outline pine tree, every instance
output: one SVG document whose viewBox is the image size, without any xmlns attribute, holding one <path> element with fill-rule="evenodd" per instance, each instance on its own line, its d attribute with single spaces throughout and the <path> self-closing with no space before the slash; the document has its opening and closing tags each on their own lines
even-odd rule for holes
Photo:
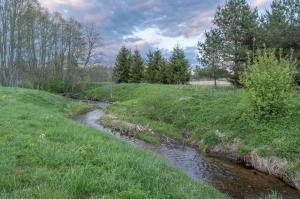
<svg viewBox="0 0 300 199">
<path fill-rule="evenodd" d="M 132 62 L 131 64 L 129 76 L 130 76 L 129 82 L 134 83 L 139 83 L 143 80 L 144 76 L 144 70 L 145 70 L 144 66 L 144 62 L 140 53 L 137 49 L 136 49 L 132 57 Z"/>
<path fill-rule="evenodd" d="M 184 51 L 184 50 L 177 45 L 173 50 L 173 52 L 169 62 L 169 66 L 171 71 L 171 82 L 169 83 L 176 84 L 184 84 L 188 82 L 189 82 L 191 75 L 189 71 L 189 64 L 185 56 Z"/>
<path fill-rule="evenodd" d="M 166 65 L 166 61 L 159 50 L 154 51 L 156 52 L 151 52 L 151 50 L 147 56 L 147 65 L 146 74 L 146 78 L 149 83 L 162 83 L 162 78 L 161 74 L 162 68 L 164 68 Z"/>
<path fill-rule="evenodd" d="M 198 44 L 199 56 L 198 60 L 201 65 L 205 67 L 206 68 L 199 71 L 199 72 L 214 79 L 215 88 L 217 85 L 217 79 L 223 76 L 226 74 L 226 70 L 224 70 L 222 61 L 221 56 L 222 58 L 222 39 L 219 31 L 214 29 L 209 32 L 206 32 L 205 35 L 206 38 L 204 42 Z"/>
<path fill-rule="evenodd" d="M 223 56 L 222 57 L 227 65 L 228 69 L 232 72 L 231 80 L 235 87 L 240 86 L 240 78 L 239 76 L 242 69 L 242 65 L 247 61 L 247 52 L 252 51 L 254 47 L 253 44 L 256 37 L 258 26 L 257 20 L 258 16 L 257 10 L 252 10 L 250 6 L 246 0 L 228 0 L 224 7 L 219 7 L 216 14 L 213 22 L 216 28 L 220 32 L 222 40 L 222 45 L 224 45 L 223 52 L 222 51 Z"/>
<path fill-rule="evenodd" d="M 113 71 L 113 76 L 114 80 L 118 83 L 128 83 L 129 81 L 129 76 L 131 61 L 131 53 L 127 48 L 123 46 L 120 50 L 120 51 L 116 59 L 116 62 L 115 67 Z"/>
<path fill-rule="evenodd" d="M 277 49 L 282 48 L 287 38 L 284 37 L 284 29 L 286 29 L 285 14 L 284 15 L 285 9 L 284 7 L 280 1 L 273 1 L 272 5 L 271 6 L 271 11 L 267 11 L 265 17 L 264 15 L 264 19 L 263 28 L 261 34 L 262 34 L 263 42 L 267 47 L 269 47 Z"/>
<path fill-rule="evenodd" d="M 261 33 L 261 37 L 264 38 L 262 41 L 266 46 L 268 48 L 283 49 L 283 55 L 285 56 L 290 54 L 293 49 L 293 54 L 296 59 L 297 57 L 297 70 L 298 68 L 297 79 L 299 85 L 300 83 L 300 23 L 300 18 L 299 20 L 300 12 L 300 0 L 274 0 L 271 6 L 271 10 L 266 13 L 264 20 L 263 27 Z M 276 54 L 279 56 L 279 53 Z"/>
<path fill-rule="evenodd" d="M 161 66 L 160 71 L 160 83 L 165 84 L 171 84 L 172 82 L 172 72 L 170 64 L 165 60 L 164 61 Z"/>
</svg>

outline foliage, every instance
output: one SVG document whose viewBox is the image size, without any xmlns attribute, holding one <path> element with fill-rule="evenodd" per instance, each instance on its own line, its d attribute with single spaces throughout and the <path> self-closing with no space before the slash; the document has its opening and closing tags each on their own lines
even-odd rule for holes
<svg viewBox="0 0 300 199">
<path fill-rule="evenodd" d="M 221 68 L 220 69 L 216 69 L 214 73 L 213 70 L 211 67 L 203 67 L 197 66 L 194 72 L 193 78 L 196 80 L 207 79 L 213 80 L 215 81 L 219 79 L 226 78 L 229 76 L 229 72 L 225 69 Z M 215 84 L 216 86 L 216 83 Z"/>
<path fill-rule="evenodd" d="M 260 33 L 260 39 L 262 44 L 266 44 L 268 48 L 282 49 L 283 56 L 286 56 L 290 54 L 291 48 L 294 52 L 293 56 L 294 55 L 297 60 L 297 68 L 299 74 L 300 64 L 300 22 L 299 18 L 300 14 L 300 0 L 277 0 L 272 2 L 271 7 L 263 17 L 263 21 Z M 279 54 L 276 55 L 279 57 Z M 299 78 L 296 79 L 299 81 Z"/>
<path fill-rule="evenodd" d="M 60 93 L 60 94 L 64 93 L 65 89 L 64 82 L 62 81 L 60 82 L 56 81 L 52 81 L 50 80 L 47 85 L 46 90 L 47 90 L 54 93 Z"/>
<path fill-rule="evenodd" d="M 247 89 L 249 94 L 249 97 L 254 107 L 255 114 L 261 117 L 268 117 L 277 115 L 285 111 L 287 107 L 290 98 L 292 94 L 292 87 L 294 79 L 294 72 L 293 63 L 289 60 L 282 58 L 278 60 L 275 55 L 275 51 L 265 50 L 258 53 L 254 59 L 252 63 L 245 72 L 243 76 L 243 82 Z"/>
<path fill-rule="evenodd" d="M 123 46 L 120 50 L 120 51 L 116 59 L 116 62 L 115 67 L 113 71 L 113 79 L 118 83 L 127 83 L 129 82 L 131 61 L 131 53 L 127 48 Z"/>
<path fill-rule="evenodd" d="M 225 2 L 224 6 L 218 8 L 214 18 L 213 23 L 215 27 L 210 34 L 208 38 L 215 40 L 210 46 L 213 45 L 212 49 L 215 49 L 214 54 L 218 53 L 214 57 L 222 61 L 227 68 L 231 73 L 230 80 L 236 88 L 240 86 L 240 78 L 239 76 L 242 69 L 242 65 L 247 61 L 247 52 L 254 50 L 254 42 L 253 42 L 256 37 L 258 26 L 258 17 L 257 10 L 252 10 L 249 4 L 246 0 L 230 0 Z M 207 56 L 211 56 L 212 52 L 207 52 L 203 59 L 207 60 Z M 200 49 L 204 47 L 200 45 Z M 210 58 L 210 62 L 213 60 Z"/>
<path fill-rule="evenodd" d="M 65 91 L 71 91 L 79 84 L 77 79 L 83 80 L 78 77 L 78 73 L 82 72 L 79 66 L 85 63 L 85 65 L 89 64 L 96 47 L 97 40 L 91 40 L 91 35 L 85 33 L 85 27 L 74 19 L 65 19 L 59 13 L 51 14 L 41 7 L 38 1 L 28 0 L 4 0 L 0 2 L 0 13 L 1 17 L 0 28 L 0 85 L 13 87 L 20 86 L 30 83 L 32 88 L 41 89 L 46 89 L 49 81 L 55 81 L 59 84 L 63 82 Z"/>
<path fill-rule="evenodd" d="M 282 199 L 284 198 L 280 195 L 276 193 L 274 193 L 270 195 L 262 199 Z"/>
<path fill-rule="evenodd" d="M 1 158 L 0 171 L 0 198 L 91 198 L 160 198 L 172 198 L 176 199 L 187 198 L 219 199 L 227 197 L 206 185 L 197 183 L 174 168 L 169 166 L 158 158 L 135 148 L 119 140 L 111 135 L 100 132 L 94 128 L 82 125 L 66 117 L 88 109 L 87 105 L 79 103 L 72 103 L 61 97 L 43 92 L 21 89 L 0 88 L 0 137 Z"/>
<path fill-rule="evenodd" d="M 184 50 L 179 47 L 179 45 L 177 45 L 173 50 L 173 52 L 169 62 L 171 75 L 171 83 L 176 84 L 184 84 L 188 82 L 189 82 L 191 75 L 189 71 L 189 64 L 186 58 L 185 57 Z"/>
<path fill-rule="evenodd" d="M 160 50 L 157 50 L 153 52 L 150 51 L 147 56 L 147 63 L 146 76 L 146 80 L 150 83 L 158 83 L 162 82 L 162 78 L 161 78 L 163 74 L 161 72 L 166 66 L 167 64 L 165 59 L 162 55 Z"/>
<path fill-rule="evenodd" d="M 143 59 L 139 51 L 138 52 L 137 48 L 132 56 L 132 61 L 129 73 L 129 82 L 134 83 L 141 83 L 144 78 L 144 74 L 145 70 L 144 63 Z"/>
<path fill-rule="evenodd" d="M 222 39 L 219 31 L 217 30 L 211 30 L 210 32 L 206 32 L 205 35 L 205 40 L 203 43 L 199 42 L 198 44 L 198 48 L 199 54 L 198 60 L 202 66 L 204 66 L 205 67 L 197 70 L 196 69 L 197 74 L 206 77 L 214 78 L 215 86 L 217 86 L 217 79 L 224 76 L 227 72 L 223 65 L 222 54 Z"/>
<path fill-rule="evenodd" d="M 112 80 L 112 76 L 113 68 L 111 67 L 99 64 L 98 64 L 91 66 L 87 66 L 85 69 L 90 82 L 94 83 L 97 82 L 111 82 Z"/>
</svg>

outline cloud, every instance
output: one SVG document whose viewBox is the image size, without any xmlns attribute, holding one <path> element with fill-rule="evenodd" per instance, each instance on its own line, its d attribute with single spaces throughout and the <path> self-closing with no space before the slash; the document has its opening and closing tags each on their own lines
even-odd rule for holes
<svg viewBox="0 0 300 199">
<path fill-rule="evenodd" d="M 271 4 L 272 0 L 253 0 L 252 5 L 252 6 L 260 8 L 262 7 L 266 7 L 266 6 Z"/>
<path fill-rule="evenodd" d="M 89 1 L 83 0 L 40 0 L 41 5 L 47 8 L 51 11 L 55 11 L 61 7 L 64 6 L 73 7 L 75 8 L 86 9 L 91 6 L 92 6 Z"/>
<path fill-rule="evenodd" d="M 167 55 L 178 42 L 184 47 L 191 64 L 196 61 L 194 53 L 198 41 L 203 39 L 204 32 L 212 26 L 211 22 L 218 4 L 224 4 L 225 0 L 138 0 L 40 0 L 41 5 L 48 8 L 51 11 L 59 11 L 65 16 L 71 16 L 78 20 L 85 22 L 94 22 L 99 29 L 104 46 L 103 45 L 102 50 L 105 56 L 104 59 L 106 63 L 113 64 L 115 56 L 122 45 L 125 45 L 131 48 L 139 48 L 144 54 L 151 49 L 160 48 Z M 271 0 L 249 0 L 252 6 L 261 9 L 267 6 Z"/>
<path fill-rule="evenodd" d="M 153 27 L 151 28 L 147 28 L 143 30 L 137 30 L 132 33 L 133 35 L 150 44 L 154 47 L 157 48 L 162 49 L 171 50 L 178 44 L 182 45 L 183 48 L 191 47 L 196 46 L 198 41 L 199 41 L 200 37 L 199 35 L 191 37 L 187 37 L 183 35 L 172 37 L 164 35 L 162 31 L 158 28 L 157 27 Z"/>
</svg>

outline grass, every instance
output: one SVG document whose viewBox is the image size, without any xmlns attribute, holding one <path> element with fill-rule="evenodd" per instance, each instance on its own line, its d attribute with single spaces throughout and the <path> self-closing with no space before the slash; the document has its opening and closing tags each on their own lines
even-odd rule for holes
<svg viewBox="0 0 300 199">
<path fill-rule="evenodd" d="M 77 113 L 85 111 L 91 107 L 78 103 L 72 103 L 61 97 L 44 92 L 21 89 L 0 88 L 0 178 L 0 198 L 93 198 L 129 198 L 179 198 L 227 198 L 214 189 L 202 184 L 197 183 L 174 168 L 169 166 L 157 157 L 137 149 L 119 140 L 111 135 L 100 132 L 94 128 L 82 125 L 69 118 Z"/>
<path fill-rule="evenodd" d="M 269 156 L 274 155 L 281 158 L 285 158 L 289 161 L 289 165 L 285 170 L 292 173 L 300 170 L 300 104 L 300 96 L 295 96 L 289 103 L 290 107 L 290 111 L 288 115 L 278 117 L 268 121 L 257 120 L 251 113 L 251 107 L 243 90 L 234 90 L 230 88 L 220 88 L 216 89 L 191 86 L 161 85 L 137 84 L 120 84 L 113 87 L 113 100 L 118 102 L 109 107 L 109 113 L 118 116 L 119 119 L 134 123 L 138 123 L 153 129 L 156 132 L 173 138 L 180 139 L 187 136 L 190 139 L 196 141 L 205 140 L 206 148 L 210 148 L 220 143 L 229 143 L 237 138 L 241 140 L 241 144 L 236 152 L 241 155 L 246 155 L 255 149 L 261 156 Z M 85 98 L 96 99 L 110 99 L 110 86 L 106 86 L 96 85 L 89 88 L 85 94 Z M 220 139 L 220 133 L 222 133 L 222 139 Z"/>
</svg>

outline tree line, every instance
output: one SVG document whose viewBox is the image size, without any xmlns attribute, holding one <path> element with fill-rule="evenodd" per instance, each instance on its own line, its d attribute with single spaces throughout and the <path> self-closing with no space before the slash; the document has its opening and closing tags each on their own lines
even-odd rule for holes
<svg viewBox="0 0 300 199">
<path fill-rule="evenodd" d="M 198 44 L 199 55 L 198 59 L 202 66 L 196 72 L 202 75 L 206 75 L 216 79 L 224 76 L 224 72 L 235 87 L 241 86 L 240 77 L 248 61 L 254 60 L 257 50 L 266 48 L 276 49 L 277 59 L 281 56 L 288 56 L 292 54 L 297 61 L 297 70 L 296 81 L 300 84 L 300 0 L 274 0 L 271 5 L 271 8 L 262 15 L 259 15 L 257 9 L 252 9 L 249 3 L 245 0 L 228 0 L 225 5 L 217 9 L 213 22 L 214 28 L 205 33 L 205 41 Z"/>
<path fill-rule="evenodd" d="M 51 14 L 46 10 L 42 8 L 37 0 L 0 0 L 0 85 L 7 86 L 24 86 L 39 89 L 47 89 L 47 87 L 61 87 L 62 90 L 69 91 L 75 89 L 81 82 L 85 81 L 85 67 L 97 59 L 98 55 L 96 50 L 100 43 L 99 35 L 94 25 L 83 25 L 72 18 L 66 19 L 58 13 Z"/>
<path fill-rule="evenodd" d="M 116 59 L 116 63 L 113 72 L 113 76 L 114 80 L 118 83 L 137 83 L 146 82 L 150 83 L 171 84 L 184 84 L 189 82 L 191 75 L 189 70 L 190 66 L 188 61 L 185 56 L 184 51 L 178 44 L 173 50 L 172 54 L 169 60 L 165 58 L 162 54 L 160 50 L 151 51 L 147 54 L 147 58 L 144 60 L 141 55 L 141 54 L 137 48 L 132 54 L 131 50 L 130 50 L 123 46 L 120 51 Z"/>
</svg>

